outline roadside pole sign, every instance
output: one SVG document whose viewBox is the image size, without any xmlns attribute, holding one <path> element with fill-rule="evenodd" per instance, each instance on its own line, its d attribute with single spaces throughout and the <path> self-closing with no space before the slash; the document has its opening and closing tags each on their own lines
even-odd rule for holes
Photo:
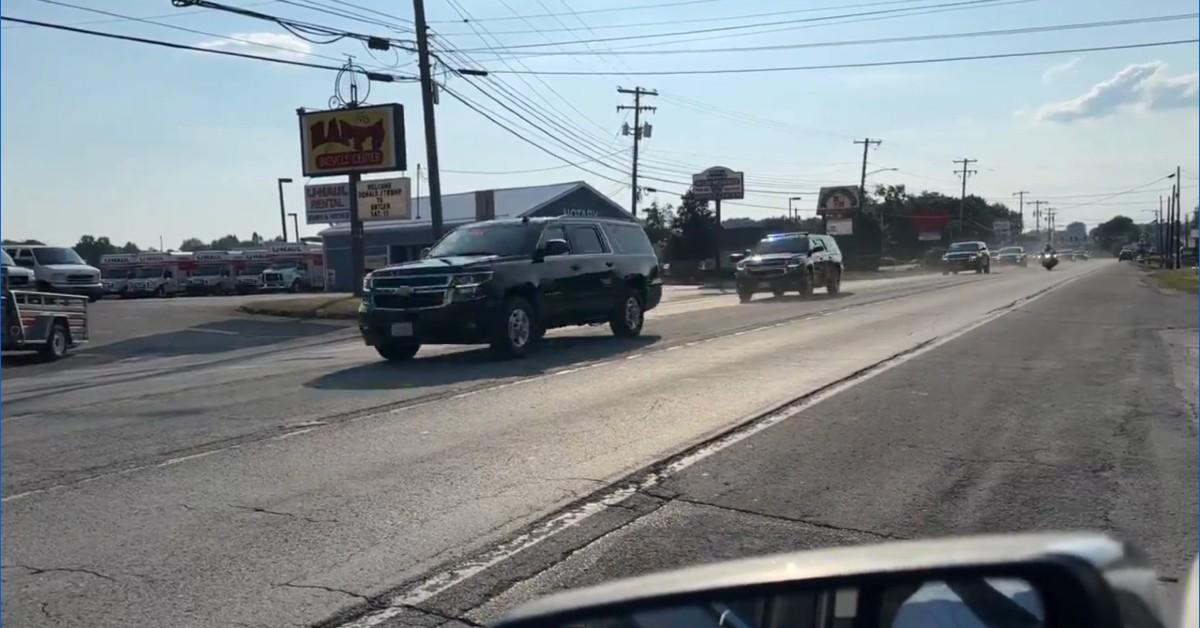
<svg viewBox="0 0 1200 628">
<path fill-rule="evenodd" d="M 406 170 L 403 106 L 394 103 L 323 111 L 297 110 L 300 124 L 303 176 L 312 177 Z"/>
<path fill-rule="evenodd" d="M 744 173 L 736 171 L 720 166 L 714 166 L 694 175 L 691 191 L 694 197 L 698 200 L 707 201 L 744 199 Z"/>
<path fill-rule="evenodd" d="M 992 230 L 996 237 L 1006 240 L 1009 236 L 1011 231 L 1011 222 L 1006 219 L 998 219 L 993 221 Z"/>
<path fill-rule="evenodd" d="M 843 236 L 853 235 L 853 218 L 828 218 L 826 222 L 826 235 Z"/>
<path fill-rule="evenodd" d="M 918 233 L 918 241 L 940 241 L 942 238 L 942 233 L 939 231 L 932 231 L 930 232 L 924 231 Z"/>
<path fill-rule="evenodd" d="M 305 194 L 306 224 L 316 224 L 342 222 L 348 222 L 350 218 L 350 205 L 349 184 L 345 182 L 337 183 L 309 184 L 305 186 Z"/>
<path fill-rule="evenodd" d="M 359 218 L 363 221 L 400 220 L 411 220 L 411 180 L 408 176 L 388 179 L 362 180 L 357 185 L 357 205 Z"/>
</svg>

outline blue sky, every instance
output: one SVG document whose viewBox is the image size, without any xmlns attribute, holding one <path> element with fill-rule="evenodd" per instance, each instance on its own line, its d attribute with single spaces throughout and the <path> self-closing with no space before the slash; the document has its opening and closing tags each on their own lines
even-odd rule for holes
<svg viewBox="0 0 1200 628">
<path fill-rule="evenodd" d="M 1120 212 L 1144 220 L 1168 185 L 1165 180 L 1111 199 L 1099 195 L 1145 185 L 1181 165 L 1185 207 L 1197 203 L 1197 47 L 1192 45 L 1008 59 L 853 69 L 700 76 L 496 76 L 486 80 L 449 77 L 449 88 L 513 119 L 466 81 L 492 92 L 506 88 L 572 128 L 569 144 L 612 165 L 587 166 L 617 182 L 566 167 L 552 157 L 508 134 L 444 94 L 437 109 L 444 192 L 583 179 L 627 206 L 629 138 L 621 137 L 618 86 L 657 88 L 652 137 L 642 143 L 643 169 L 643 186 L 680 190 L 687 174 L 717 164 L 745 171 L 754 194 L 724 208 L 726 216 L 761 217 L 784 214 L 788 195 L 804 196 L 798 207 L 811 209 L 819 186 L 857 182 L 862 148 L 850 142 L 865 135 L 884 140 L 870 155 L 871 169 L 892 167 L 868 180 L 958 194 L 953 159 L 978 158 L 968 190 L 1017 206 L 1010 193 L 1024 189 L 1060 208 L 1060 224 L 1079 219 L 1092 225 Z M 8 24 L 0 31 L 1 225 L 4 236 L 71 244 L 84 232 L 156 247 L 160 236 L 169 248 L 190 236 L 211 239 L 228 233 L 278 235 L 277 177 L 293 177 L 285 197 L 290 211 L 303 211 L 296 107 L 323 108 L 333 90 L 332 72 L 219 57 Z M 481 68 L 616 72 L 836 64 L 1112 45 L 1196 37 L 1196 19 L 1046 33 L 709 54 L 608 55 L 607 51 L 762 46 L 956 33 L 1192 13 L 1197 5 L 1183 0 L 1028 0 L 933 8 L 954 0 L 705 0 L 670 7 L 642 8 L 664 0 L 458 0 L 477 22 L 459 24 L 453 1 L 427 0 L 427 11 L 440 46 L 467 49 L 637 35 L 898 9 L 923 10 L 925 15 L 881 14 L 675 37 L 694 40 L 639 39 L 521 49 L 529 51 L 583 50 L 593 56 L 500 58 L 488 52 L 467 52 Z M 37 0 L 7 0 L 3 15 L 76 25 L 86 28 L 319 63 L 351 53 L 359 63 L 401 74 L 416 73 L 407 52 L 368 52 L 354 41 L 318 46 L 297 40 L 269 22 L 202 9 L 174 9 L 168 0 L 75 0 L 71 3 L 243 40 L 236 41 L 102 16 Z M 407 38 L 404 22 L 371 11 L 411 19 L 409 0 L 228 0 L 230 4 L 361 33 Z M 419 93 L 412 83 L 374 84 L 369 101 L 405 104 L 410 168 L 424 161 Z M 545 123 L 522 134 L 576 162 L 584 158 L 541 134 L 565 135 Z M 676 200 L 671 194 L 649 194 L 641 202 Z M 319 10 L 358 14 L 372 22 L 329 14 Z M 315 234 L 321 227 L 301 225 L 303 235 Z"/>
</svg>

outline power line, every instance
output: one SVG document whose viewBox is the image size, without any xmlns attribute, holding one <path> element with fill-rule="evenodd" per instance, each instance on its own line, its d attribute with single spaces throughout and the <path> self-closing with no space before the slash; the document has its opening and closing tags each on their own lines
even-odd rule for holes
<svg viewBox="0 0 1200 628">
<path fill-rule="evenodd" d="M 762 17 L 807 13 L 854 8 L 923 2 L 928 0 L 886 0 L 864 3 L 817 7 L 725 16 L 690 18 L 648 22 L 599 25 L 594 26 L 588 30 L 602 30 L 640 28 L 650 26 L 675 25 L 691 23 L 720 22 L 725 22 Z M 497 35 L 530 34 L 537 32 L 561 32 L 573 30 L 568 28 L 547 28 L 538 30 L 514 30 L 492 31 Z M 449 36 L 470 34 L 450 32 L 443 34 Z M 571 14 L 578 15 L 579 11 L 571 11 Z"/>
<path fill-rule="evenodd" d="M 385 49 L 396 47 L 412 52 L 417 52 L 412 43 L 391 38 L 368 35 L 350 31 L 340 30 L 317 24 L 295 20 L 257 11 L 233 6 L 207 0 L 172 0 L 173 5 L 180 8 L 193 6 L 236 14 L 242 16 L 267 21 L 275 24 L 295 36 L 315 44 L 329 44 L 346 38 L 358 40 L 375 49 Z M 279 0 L 295 6 L 305 6 L 293 0 Z M 309 36 L 329 38 L 322 41 L 310 39 Z"/>
<path fill-rule="evenodd" d="M 975 55 L 868 62 L 798 66 L 789 66 L 746 68 L 672 70 L 658 71 L 640 71 L 629 73 L 635 76 L 706 75 L 760 73 L 896 66 L 994 59 L 1015 58 L 1146 48 L 1198 43 L 1199 38 L 1184 39 L 1089 47 Z M 545 76 L 610 76 L 614 73 L 595 71 L 537 71 L 521 72 L 488 70 L 493 74 L 533 74 Z"/>
<path fill-rule="evenodd" d="M 509 175 L 528 174 L 552 171 L 572 167 L 576 167 L 583 164 L 608 158 L 624 153 L 627 149 L 622 149 L 614 152 L 575 162 L 569 162 L 554 166 L 518 170 L 496 171 L 464 170 L 458 170 L 442 169 L 442 172 L 457 174 L 480 175 Z M 622 188 L 628 187 L 628 184 L 622 184 Z"/>
<path fill-rule="evenodd" d="M 1117 26 L 1177 21 L 1200 18 L 1200 13 L 1191 13 L 1101 21 L 953 33 L 945 33 L 892 37 L 850 40 L 838 40 L 789 44 L 716 48 L 666 49 L 611 50 L 601 53 L 590 50 L 550 51 L 521 52 L 522 57 L 588 56 L 601 54 L 623 56 L 633 56 L 745 52 L 884 44 L 936 40 L 1018 35 L 1112 27 Z"/>
<path fill-rule="evenodd" d="M 765 22 L 741 25 L 733 25 L 660 33 L 654 33 L 543 43 L 517 44 L 500 48 L 484 49 L 467 49 L 466 52 L 480 52 L 500 50 L 512 50 L 576 44 L 647 39 L 685 35 L 735 31 L 785 24 L 799 24 L 824 21 L 842 18 L 878 15 L 883 15 L 915 9 L 987 5 L 998 0 L 958 0 L 960 1 L 897 9 L 885 9 L 788 20 Z"/>
<path fill-rule="evenodd" d="M 53 5 L 65 7 L 116 18 L 120 21 L 133 21 L 175 30 L 217 38 L 244 44 L 279 50 L 292 54 L 320 58 L 337 62 L 344 61 L 336 57 L 321 55 L 283 46 L 203 31 L 186 27 L 158 22 L 153 19 L 130 16 L 118 13 L 82 6 L 58 0 L 38 0 L 41 2 Z"/>
<path fill-rule="evenodd" d="M 595 9 L 580 11 L 580 13 L 592 14 L 619 11 L 623 12 L 628 11 L 701 4 L 724 1 L 726 0 L 674 0 L 676 1 L 651 4 L 644 4 L 619 7 L 613 7 L 602 9 Z M 512 17 L 490 17 L 453 20 L 433 21 L 429 23 L 460 23 L 488 21 L 509 21 L 522 18 L 518 16 Z M 557 14 L 549 13 L 545 14 L 529 14 L 523 18 L 537 18 L 552 17 L 556 15 L 566 15 L 561 13 Z"/>
<path fill-rule="evenodd" d="M 131 19 L 136 21 L 147 20 L 172 19 L 205 13 L 205 11 L 199 10 L 193 11 L 174 11 L 170 13 L 159 14 L 150 16 L 130 17 L 123 17 L 112 19 L 104 19 L 88 20 L 69 24 L 69 26 L 83 26 L 123 22 Z M 276 3 L 279 0 L 266 0 L 245 5 L 240 8 L 247 8 L 264 6 Z M 3 28 L 26 28 L 30 25 L 16 24 L 12 24 Z"/>
<path fill-rule="evenodd" d="M 190 51 L 269 62 L 279 64 L 334 71 L 342 71 L 345 67 L 323 65 L 284 59 L 188 45 L 172 42 L 79 28 L 65 25 L 0 15 L 0 20 L 5 21 L 100 37 Z M 407 81 L 416 80 L 411 76 L 403 76 L 363 70 L 350 70 L 367 76 L 371 80 L 384 82 Z"/>
</svg>

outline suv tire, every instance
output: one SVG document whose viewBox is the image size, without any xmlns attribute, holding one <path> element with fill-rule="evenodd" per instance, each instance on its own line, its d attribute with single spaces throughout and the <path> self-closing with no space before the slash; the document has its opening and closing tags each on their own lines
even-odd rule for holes
<svg viewBox="0 0 1200 628">
<path fill-rule="evenodd" d="M 378 342 L 374 347 L 380 356 L 389 361 L 398 362 L 407 361 L 413 358 L 420 348 L 420 343 L 415 341 L 392 340 Z"/>
<path fill-rule="evenodd" d="M 644 324 L 644 303 L 639 291 L 626 287 L 609 322 L 610 328 L 616 337 L 633 338 L 640 335 Z"/>
<path fill-rule="evenodd" d="M 826 289 L 829 296 L 836 296 L 840 291 L 840 284 L 842 277 L 842 273 L 840 268 L 835 268 L 831 273 L 831 275 L 827 281 Z"/>
<path fill-rule="evenodd" d="M 529 301 L 521 296 L 513 295 L 505 299 L 492 333 L 491 349 L 501 357 L 510 358 L 523 358 L 532 352 L 541 338 L 537 330 L 540 326 L 535 310 Z"/>
<path fill-rule="evenodd" d="M 984 267 L 984 271 L 982 271 L 986 274 L 990 274 L 991 272 L 991 268 L 990 259 Z"/>
<path fill-rule="evenodd" d="M 803 274 L 799 289 L 800 296 L 803 298 L 807 298 L 812 296 L 814 289 L 814 276 L 811 269 L 806 269 Z"/>
<path fill-rule="evenodd" d="M 739 301 L 742 303 L 746 303 L 751 301 L 753 297 L 754 291 L 750 289 L 746 289 L 739 287 L 737 292 L 738 292 Z"/>
</svg>

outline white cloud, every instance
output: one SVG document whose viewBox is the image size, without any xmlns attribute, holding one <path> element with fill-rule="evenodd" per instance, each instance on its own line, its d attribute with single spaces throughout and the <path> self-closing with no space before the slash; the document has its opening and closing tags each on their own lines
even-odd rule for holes
<svg viewBox="0 0 1200 628">
<path fill-rule="evenodd" d="M 313 51 L 313 45 L 291 34 L 267 32 L 257 32 L 255 33 L 237 33 L 229 35 L 229 39 L 221 39 L 202 42 L 198 46 L 213 49 L 227 49 L 256 54 L 262 56 L 271 56 L 291 60 L 297 60 L 303 58 Z"/>
<path fill-rule="evenodd" d="M 1037 111 L 1036 118 L 1043 121 L 1069 122 L 1091 118 L 1100 118 L 1123 110 L 1150 111 L 1193 107 L 1197 106 L 1198 75 L 1194 73 L 1180 76 L 1168 76 L 1166 63 L 1158 61 L 1150 63 L 1129 65 L 1118 72 L 1111 78 L 1096 84 L 1085 93 L 1069 100 L 1046 104 Z"/>
<path fill-rule="evenodd" d="M 1069 60 L 1063 63 L 1054 65 L 1046 69 L 1042 74 L 1041 78 L 1043 83 L 1051 83 L 1057 75 L 1068 72 L 1076 67 L 1082 59 L 1077 57 Z"/>
</svg>

